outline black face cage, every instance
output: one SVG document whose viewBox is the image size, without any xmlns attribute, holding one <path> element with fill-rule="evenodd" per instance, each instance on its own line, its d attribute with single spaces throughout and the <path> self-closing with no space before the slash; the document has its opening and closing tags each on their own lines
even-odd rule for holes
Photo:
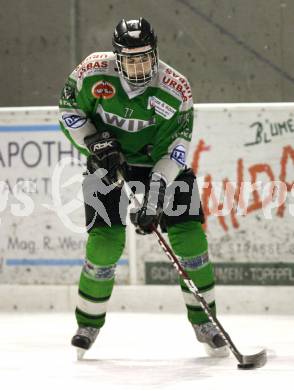
<svg viewBox="0 0 294 390">
<path fill-rule="evenodd" d="M 116 61 L 118 69 L 119 74 L 132 85 L 137 86 L 143 86 L 149 83 L 158 71 L 158 57 L 156 48 L 151 50 L 144 52 L 134 54 L 132 53 L 116 53 Z M 140 61 L 137 61 L 139 57 Z"/>
</svg>

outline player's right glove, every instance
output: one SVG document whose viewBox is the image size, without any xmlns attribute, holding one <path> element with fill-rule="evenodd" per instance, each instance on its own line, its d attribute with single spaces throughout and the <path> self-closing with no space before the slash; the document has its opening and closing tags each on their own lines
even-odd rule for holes
<svg viewBox="0 0 294 390">
<path fill-rule="evenodd" d="M 104 131 L 102 132 L 93 134 L 84 138 L 84 141 L 91 154 L 88 158 L 87 163 L 87 168 L 90 173 L 94 173 L 98 169 L 103 169 L 108 173 L 101 179 L 108 185 L 114 184 L 121 185 L 121 178 L 125 177 L 126 163 L 123 154 L 122 155 L 120 144 L 114 136 L 108 131 Z"/>
<path fill-rule="evenodd" d="M 164 203 L 165 192 L 166 188 L 166 183 L 159 174 L 153 173 L 150 180 L 148 187 L 145 193 L 143 204 L 140 209 L 132 209 L 130 213 L 130 219 L 132 223 L 136 226 L 136 232 L 139 234 L 148 234 L 152 233 L 153 228 L 158 226 L 160 222 L 162 216 Z"/>
</svg>

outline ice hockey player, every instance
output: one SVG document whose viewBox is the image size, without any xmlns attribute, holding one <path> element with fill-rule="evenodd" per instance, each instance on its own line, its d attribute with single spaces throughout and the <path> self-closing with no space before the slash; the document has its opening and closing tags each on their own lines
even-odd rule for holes
<svg viewBox="0 0 294 390">
<path fill-rule="evenodd" d="M 209 260 L 207 239 L 202 227 L 204 218 L 201 206 L 191 214 L 190 206 L 192 195 L 199 194 L 194 174 L 185 164 L 193 126 L 193 104 L 191 87 L 185 77 L 158 58 L 157 38 L 152 27 L 143 17 L 137 20 L 121 20 L 115 29 L 112 42 L 114 52 L 93 52 L 68 77 L 59 103 L 61 128 L 69 140 L 83 154 L 87 156 L 87 173 L 83 185 L 88 236 L 85 261 L 80 276 L 77 306 L 75 312 L 78 329 L 71 342 L 78 350 L 78 358 L 91 347 L 105 322 L 106 310 L 113 289 L 116 264 L 122 253 L 125 243 L 125 220 L 128 201 L 122 202 L 124 196 L 119 179 L 123 175 L 125 182 L 138 181 L 144 184 L 146 190 L 141 208 L 131 212 L 131 220 L 140 234 L 148 234 L 152 225 L 159 226 L 167 233 L 173 250 L 192 279 L 209 304 L 210 308 L 215 312 L 214 277 L 212 265 Z M 207 347 L 208 353 L 217 356 L 228 356 L 228 349 L 224 341 L 180 277 L 180 284 L 190 321 L 195 331 L 197 339 Z M 184 183 L 185 191 L 175 190 L 173 200 L 168 195 L 176 178 L 176 183 Z M 176 210 L 179 205 L 186 205 L 186 211 L 179 215 L 166 211 Z M 104 193 L 98 189 L 100 181 L 111 188 L 110 192 Z M 97 170 L 106 173 L 99 182 L 96 175 Z"/>
</svg>

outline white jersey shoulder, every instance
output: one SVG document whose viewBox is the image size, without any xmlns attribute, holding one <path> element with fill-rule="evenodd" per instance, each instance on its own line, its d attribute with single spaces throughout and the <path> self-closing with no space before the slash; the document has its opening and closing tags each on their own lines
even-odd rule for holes
<svg viewBox="0 0 294 390">
<path fill-rule="evenodd" d="M 192 90 L 189 82 L 187 78 L 176 70 L 167 64 L 160 60 L 159 63 L 159 69 L 157 83 L 158 81 L 158 87 L 167 92 L 176 98 L 181 101 L 181 110 L 186 110 L 192 107 L 193 103 Z"/>
<path fill-rule="evenodd" d="M 112 52 L 94 52 L 85 58 L 76 68 L 71 74 L 71 78 L 75 79 L 79 84 L 87 77 L 95 75 L 102 75 L 104 74 L 118 76 L 118 75 L 115 69 L 116 67 L 115 54 Z"/>
</svg>

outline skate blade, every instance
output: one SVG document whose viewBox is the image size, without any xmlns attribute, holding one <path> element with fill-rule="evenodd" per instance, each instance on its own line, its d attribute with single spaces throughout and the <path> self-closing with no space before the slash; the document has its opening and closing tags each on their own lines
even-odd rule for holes
<svg viewBox="0 0 294 390">
<path fill-rule="evenodd" d="M 77 356 L 77 360 L 82 360 L 84 356 L 86 351 L 87 351 L 86 349 L 78 348 L 76 348 Z"/>
<path fill-rule="evenodd" d="M 230 355 L 230 351 L 228 347 L 226 345 L 222 347 L 216 348 L 212 348 L 209 344 L 205 343 L 204 342 L 204 347 L 206 352 L 208 356 L 212 357 L 221 358 L 227 357 Z"/>
</svg>

